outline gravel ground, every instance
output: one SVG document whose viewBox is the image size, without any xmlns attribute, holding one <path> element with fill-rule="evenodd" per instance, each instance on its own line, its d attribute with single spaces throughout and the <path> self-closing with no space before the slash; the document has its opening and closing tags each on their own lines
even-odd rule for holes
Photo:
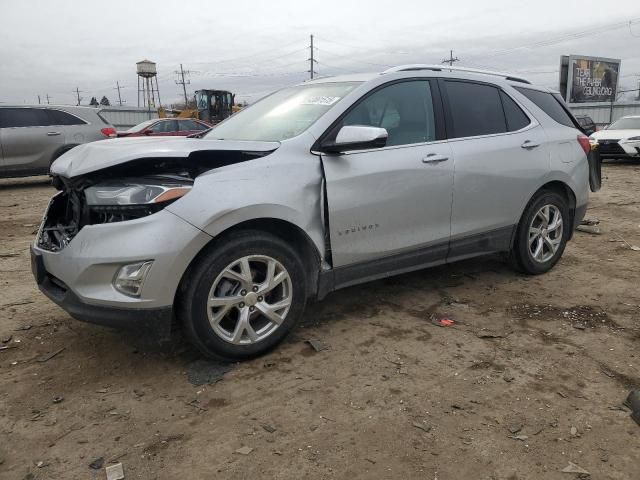
<svg viewBox="0 0 640 480">
<path fill-rule="evenodd" d="M 337 292 L 309 308 L 304 322 L 282 346 L 267 356 L 234 366 L 217 384 L 194 386 L 188 378 L 204 369 L 195 352 L 179 338 L 160 346 L 147 334 L 114 331 L 74 321 L 38 292 L 30 273 L 28 247 L 52 190 L 45 178 L 0 180 L 0 266 L 2 286 L 0 320 L 0 479 L 103 479 L 106 466 L 121 461 L 127 479 L 271 478 L 348 479 L 640 479 L 639 427 L 620 406 L 631 388 L 640 386 L 640 253 L 628 245 L 640 245 L 640 164 L 606 164 L 603 191 L 593 195 L 587 217 L 600 219 L 600 236 L 577 231 L 561 262 L 547 275 L 532 277 L 517 275 L 497 256 L 399 276 Z M 562 473 L 571 461 L 591 474 Z M 318 353 L 304 341 L 313 337 L 328 347 Z M 454 319 L 453 327 L 434 326 L 432 317 Z M 103 467 L 94 471 L 89 464 L 103 457 Z"/>
</svg>

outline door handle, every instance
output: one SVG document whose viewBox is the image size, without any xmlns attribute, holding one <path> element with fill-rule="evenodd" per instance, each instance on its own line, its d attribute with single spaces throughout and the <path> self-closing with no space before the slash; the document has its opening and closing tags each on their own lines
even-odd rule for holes
<svg viewBox="0 0 640 480">
<path fill-rule="evenodd" d="M 535 143 L 530 140 L 525 140 L 521 146 L 521 148 L 529 150 L 540 146 L 540 144 L 539 143 Z"/>
<path fill-rule="evenodd" d="M 49 132 L 48 131 L 47 136 L 57 136 L 61 135 L 61 132 Z"/>
<path fill-rule="evenodd" d="M 430 153 L 425 157 L 421 161 L 426 164 L 431 164 L 443 162 L 448 160 L 448 157 L 438 154 L 434 153 Z"/>
</svg>

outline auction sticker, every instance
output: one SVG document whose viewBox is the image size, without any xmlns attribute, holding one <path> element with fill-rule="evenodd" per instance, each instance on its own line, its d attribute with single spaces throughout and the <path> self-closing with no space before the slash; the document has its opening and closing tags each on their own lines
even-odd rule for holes
<svg viewBox="0 0 640 480">
<path fill-rule="evenodd" d="M 329 106 L 334 104 L 342 97 L 326 96 L 314 96 L 308 98 L 300 103 L 303 105 L 322 105 Z"/>
</svg>

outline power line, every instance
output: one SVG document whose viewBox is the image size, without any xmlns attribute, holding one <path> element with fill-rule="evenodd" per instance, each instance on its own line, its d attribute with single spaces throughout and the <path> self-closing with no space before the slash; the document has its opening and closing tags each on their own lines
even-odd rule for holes
<svg viewBox="0 0 640 480">
<path fill-rule="evenodd" d="M 453 63 L 461 60 L 457 57 L 454 58 L 453 55 L 453 50 L 450 50 L 450 55 L 449 59 L 445 59 L 441 62 L 442 64 L 449 63 L 449 66 L 453 66 Z"/>
<path fill-rule="evenodd" d="M 113 89 L 116 89 L 118 92 L 118 101 L 120 106 L 124 105 L 123 104 L 123 102 L 121 98 L 121 91 L 120 93 L 121 88 L 125 88 L 121 86 L 120 87 L 118 80 L 116 83 L 116 87 Z"/>
<path fill-rule="evenodd" d="M 312 33 L 310 36 L 310 43 L 309 47 L 310 51 L 310 58 L 308 59 L 310 62 L 310 69 L 309 71 L 310 75 L 310 79 L 313 80 L 314 76 L 314 63 L 318 63 L 317 62 L 314 58 L 314 45 L 313 43 L 314 37 Z"/>
<path fill-rule="evenodd" d="M 77 98 L 77 105 L 79 106 L 83 97 L 80 96 L 81 90 L 80 92 L 77 86 L 75 91 Z"/>
<path fill-rule="evenodd" d="M 186 84 L 190 84 L 190 80 L 185 81 L 185 74 L 190 74 L 189 70 L 184 72 L 182 64 L 180 64 L 180 71 L 175 70 L 175 74 L 179 74 L 181 79 L 175 81 L 176 84 L 181 85 L 182 85 L 183 89 L 185 103 L 185 107 L 188 106 L 188 99 L 186 89 Z"/>
</svg>

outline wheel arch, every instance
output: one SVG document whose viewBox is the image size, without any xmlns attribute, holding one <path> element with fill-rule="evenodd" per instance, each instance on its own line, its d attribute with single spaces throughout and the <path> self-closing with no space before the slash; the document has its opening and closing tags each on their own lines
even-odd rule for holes
<svg viewBox="0 0 640 480">
<path fill-rule="evenodd" d="M 175 294 L 174 304 L 178 301 L 189 279 L 190 273 L 201 258 L 227 238 L 232 233 L 244 230 L 251 230 L 269 233 L 292 245 L 300 256 L 308 279 L 308 297 L 313 297 L 318 289 L 318 279 L 322 261 L 320 253 L 310 236 L 299 226 L 289 221 L 280 218 L 268 217 L 262 217 L 243 221 L 228 227 L 217 234 L 194 256 L 182 276 Z"/>
<path fill-rule="evenodd" d="M 573 226 L 576 208 L 576 194 L 568 184 L 561 180 L 550 180 L 542 185 L 535 191 L 530 196 L 525 206 L 522 210 L 517 225 L 513 232 L 511 242 L 511 247 L 513 248 L 516 237 L 522 218 L 528 207 L 540 192 L 545 191 L 551 191 L 560 195 L 566 199 L 568 204 L 570 217 L 569 221 L 569 225 Z M 569 239 L 571 239 L 573 235 L 573 228 L 570 228 Z"/>
</svg>

